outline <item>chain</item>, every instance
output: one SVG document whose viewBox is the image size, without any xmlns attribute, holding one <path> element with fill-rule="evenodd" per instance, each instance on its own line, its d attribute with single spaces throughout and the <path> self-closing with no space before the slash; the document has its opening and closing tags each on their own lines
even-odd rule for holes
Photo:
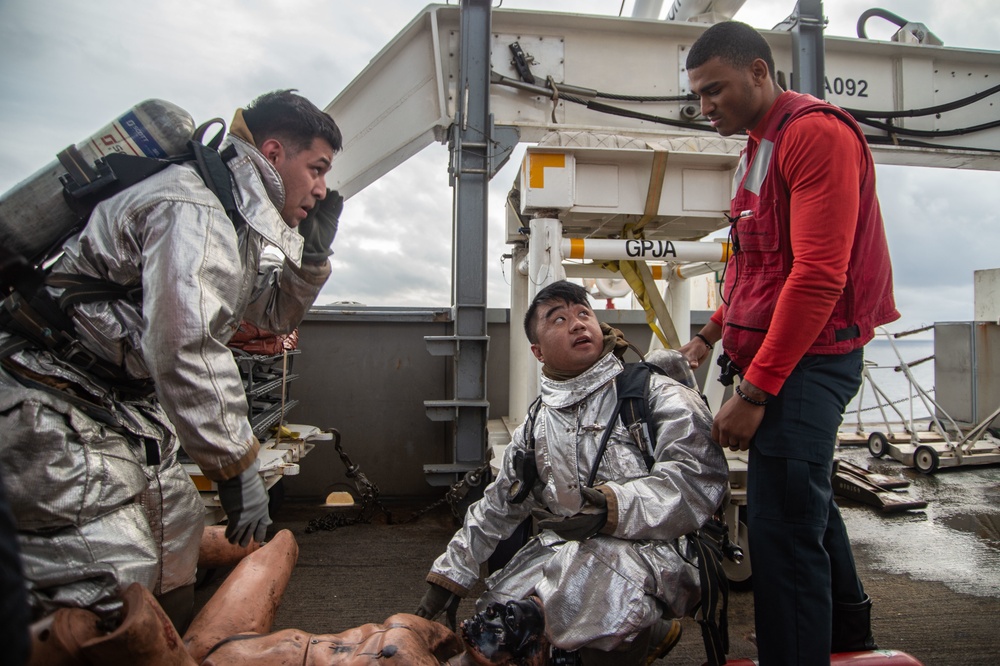
<svg viewBox="0 0 1000 666">
<path fill-rule="evenodd" d="M 436 508 L 444 504 L 448 501 L 447 493 L 446 495 L 418 510 L 413 513 L 408 517 L 393 524 L 408 524 L 414 522 L 422 516 Z"/>
<path fill-rule="evenodd" d="M 384 507 L 379 498 L 379 488 L 367 478 L 358 465 L 354 464 L 342 447 L 340 432 L 331 428 L 328 432 L 333 435 L 335 448 L 346 469 L 346 477 L 353 480 L 358 493 L 360 505 L 359 509 L 354 516 L 347 516 L 337 512 L 332 512 L 322 517 L 310 520 L 305 530 L 307 534 L 320 530 L 332 531 L 342 527 L 363 523 L 368 524 L 379 513 L 385 514 L 389 523 L 392 524 L 392 514 Z"/>
<path fill-rule="evenodd" d="M 479 467 L 464 474 L 461 480 L 451 486 L 443 497 L 416 511 L 404 520 L 394 521 L 391 512 L 385 508 L 379 498 L 379 488 L 367 478 L 358 465 L 353 463 L 342 447 L 340 433 L 335 429 L 329 429 L 335 440 L 335 448 L 346 468 L 346 476 L 354 481 L 360 500 L 360 508 L 354 516 L 349 516 L 336 512 L 332 512 L 322 517 L 310 520 L 305 529 L 307 534 L 320 530 L 333 531 L 339 528 L 362 523 L 369 524 L 379 512 L 386 516 L 387 524 L 395 525 L 412 523 L 425 514 L 446 503 L 450 506 L 452 512 L 455 517 L 461 519 L 460 503 L 466 498 L 470 490 L 481 485 L 488 474 L 489 460 Z"/>
</svg>

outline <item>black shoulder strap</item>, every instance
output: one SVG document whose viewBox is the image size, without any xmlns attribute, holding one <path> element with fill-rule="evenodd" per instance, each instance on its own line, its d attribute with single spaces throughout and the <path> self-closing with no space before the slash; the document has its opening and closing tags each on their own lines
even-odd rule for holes
<svg viewBox="0 0 1000 666">
<path fill-rule="evenodd" d="M 97 202 L 113 195 L 151 176 L 173 163 L 193 161 L 198 173 L 209 189 L 219 200 L 227 215 L 234 224 L 240 219 L 226 162 L 236 155 L 232 145 L 221 153 L 213 147 L 191 140 L 188 145 L 191 153 L 166 160 L 118 154 L 109 155 L 104 158 L 116 178 L 114 183 L 93 194 L 94 199 L 87 202 L 90 211 Z M 142 285 L 128 287 L 98 278 L 72 274 L 52 273 L 45 281 L 48 285 L 64 289 L 58 303 L 64 311 L 72 306 L 84 303 L 124 299 L 139 303 L 142 301 Z"/>
<path fill-rule="evenodd" d="M 542 396 L 539 394 L 529 407 L 526 420 L 525 433 L 526 448 L 530 450 L 534 450 L 535 444 L 534 428 L 537 417 L 542 405 Z"/>
<path fill-rule="evenodd" d="M 142 303 L 142 284 L 132 287 L 128 287 L 109 281 L 84 275 L 53 272 L 46 278 L 45 283 L 50 286 L 64 289 L 58 300 L 60 308 L 63 312 L 67 312 L 70 307 L 84 303 L 117 300 L 128 300 L 135 303 Z"/>
<path fill-rule="evenodd" d="M 231 221 L 236 225 L 240 218 L 232 188 L 229 170 L 225 163 L 235 156 L 235 149 L 231 145 L 221 153 L 213 148 L 192 139 L 189 144 L 199 174 L 207 186 L 219 200 Z"/>
<path fill-rule="evenodd" d="M 530 494 L 538 478 L 535 454 L 535 424 L 542 405 L 542 397 L 538 396 L 529 408 L 524 429 L 525 449 L 516 451 L 512 462 L 514 469 L 515 478 L 508 490 L 508 501 L 512 504 L 521 504 Z"/>
<path fill-rule="evenodd" d="M 619 400 L 624 402 L 619 417 L 623 425 L 629 432 L 642 454 L 648 469 L 651 469 L 655 461 L 653 456 L 656 435 L 655 430 L 656 425 L 648 416 L 649 378 L 651 374 L 666 374 L 659 366 L 644 361 L 638 363 L 628 364 L 616 380 Z"/>
<path fill-rule="evenodd" d="M 615 378 L 617 401 L 615 409 L 604 431 L 594 463 L 587 481 L 587 486 L 592 487 L 596 479 L 597 472 L 606 450 L 615 421 L 620 418 L 624 426 L 630 433 L 643 456 L 647 469 L 651 469 L 655 461 L 653 457 L 655 425 L 651 431 L 648 416 L 648 391 L 649 377 L 652 372 L 664 374 L 662 370 L 654 364 L 643 362 L 625 364 L 623 371 Z"/>
</svg>

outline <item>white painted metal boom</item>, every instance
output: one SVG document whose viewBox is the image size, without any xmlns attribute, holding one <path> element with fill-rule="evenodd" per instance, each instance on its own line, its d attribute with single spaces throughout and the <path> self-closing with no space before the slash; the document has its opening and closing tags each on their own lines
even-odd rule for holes
<svg viewBox="0 0 1000 666">
<path fill-rule="evenodd" d="M 492 69 L 509 80 L 519 80 L 509 45 L 516 42 L 524 52 L 536 87 L 544 89 L 549 77 L 563 93 L 679 122 L 692 111 L 692 102 L 634 102 L 587 97 L 587 91 L 637 96 L 674 96 L 686 94 L 685 51 L 707 26 L 700 24 L 560 13 L 495 9 L 492 15 Z M 350 197 L 434 140 L 441 140 L 455 115 L 454 81 L 457 74 L 459 7 L 432 5 L 423 10 L 326 109 L 336 117 L 345 134 L 345 148 L 328 184 Z M 899 111 L 930 108 L 960 100 L 1000 85 L 1000 52 L 875 41 L 827 36 L 825 40 L 827 100 L 842 106 L 865 111 Z M 534 142 L 553 129 L 579 129 L 657 138 L 695 133 L 654 122 L 601 113 L 547 90 L 544 94 L 496 84 L 492 88 L 491 108 L 496 124 L 518 126 L 522 141 Z M 1000 148 L 1000 127 L 969 134 L 913 137 L 927 146 L 875 145 L 876 159 L 881 163 L 1000 170 L 997 152 Z M 962 129 L 996 120 L 997 96 L 992 96 L 946 113 L 892 120 L 896 127 L 927 132 Z M 774 51 L 777 68 L 787 80 L 791 75 L 791 36 L 788 32 L 763 31 Z M 871 136 L 887 137 L 886 131 L 870 129 Z"/>
</svg>

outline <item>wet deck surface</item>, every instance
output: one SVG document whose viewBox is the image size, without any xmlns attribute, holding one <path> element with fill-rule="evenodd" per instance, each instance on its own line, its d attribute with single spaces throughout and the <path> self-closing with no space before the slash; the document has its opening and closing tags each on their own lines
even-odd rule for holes
<svg viewBox="0 0 1000 666">
<path fill-rule="evenodd" d="M 874 633 L 879 646 L 908 652 L 928 666 L 982 666 L 1000 664 L 1000 479 L 1000 466 L 948 469 L 926 477 L 890 459 L 874 460 L 865 448 L 847 448 L 839 454 L 850 461 L 882 473 L 902 476 L 912 482 L 907 494 L 930 501 L 926 509 L 886 515 L 864 504 L 840 501 L 853 543 L 859 571 L 873 602 Z M 288 499 L 276 513 L 274 529 L 291 529 L 300 545 L 299 560 L 277 616 L 274 629 L 295 628 L 315 633 L 334 633 L 369 622 L 380 622 L 393 613 L 414 611 L 423 593 L 426 570 L 444 547 L 456 527 L 448 507 L 440 507 L 409 524 L 388 525 L 381 516 L 371 524 L 360 524 L 329 531 L 305 532 L 310 520 L 330 513 L 313 502 Z M 745 638 L 752 630 L 753 599 L 750 591 L 733 591 L 730 600 L 730 658 L 755 658 L 755 648 Z M 661 664 L 698 664 L 705 662 L 700 630 L 695 622 L 685 619 L 683 640 Z M 397 520 L 405 519 L 424 504 L 385 502 Z M 222 576 L 198 590 L 198 599 L 203 604 Z M 472 614 L 472 601 L 462 602 L 459 618 Z"/>
</svg>

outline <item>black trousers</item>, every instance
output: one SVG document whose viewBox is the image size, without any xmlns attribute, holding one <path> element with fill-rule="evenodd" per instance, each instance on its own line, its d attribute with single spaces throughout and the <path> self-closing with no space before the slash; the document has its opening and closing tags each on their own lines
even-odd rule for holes
<svg viewBox="0 0 1000 666">
<path fill-rule="evenodd" d="M 829 663 L 833 602 L 855 603 L 864 600 L 864 591 L 858 577 L 848 536 L 832 492 L 832 465 L 837 436 L 845 408 L 860 386 L 863 354 L 861 349 L 843 355 L 807 356 L 797 365 L 777 396 L 769 401 L 763 421 L 751 444 L 748 471 L 748 521 L 749 545 L 753 560 L 753 584 L 758 655 L 761 666 L 800 664 L 806 666 Z"/>
</svg>

